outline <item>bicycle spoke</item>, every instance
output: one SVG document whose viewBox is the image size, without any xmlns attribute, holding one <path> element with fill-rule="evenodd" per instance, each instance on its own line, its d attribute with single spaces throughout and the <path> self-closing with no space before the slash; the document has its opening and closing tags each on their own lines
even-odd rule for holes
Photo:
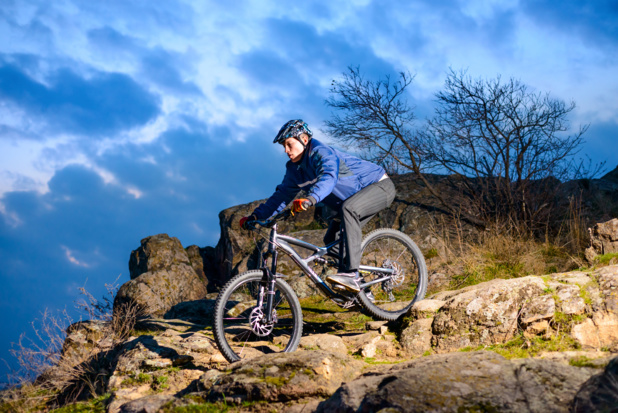
<svg viewBox="0 0 618 413">
<path fill-rule="evenodd" d="M 246 357 L 253 357 L 258 355 L 296 348 L 302 329 L 300 322 L 301 312 L 299 305 L 294 306 L 289 302 L 295 298 L 290 287 L 285 284 L 287 290 L 281 290 L 283 282 L 278 280 L 275 285 L 275 297 L 273 301 L 271 318 L 264 313 L 266 309 L 266 294 L 263 299 L 259 297 L 262 275 L 261 271 L 254 271 L 238 276 L 239 281 L 234 284 L 233 279 L 220 295 L 215 313 L 215 338 L 219 347 L 228 360 L 233 361 Z M 258 306 L 261 301 L 263 305 Z"/>
<path fill-rule="evenodd" d="M 403 239 L 405 235 L 393 230 L 377 230 L 377 234 L 364 242 L 361 260 L 362 265 L 388 268 L 390 276 L 387 280 L 368 286 L 364 291 L 365 300 L 363 305 L 377 309 L 375 314 L 392 319 L 396 318 L 398 312 L 403 311 L 418 299 L 417 292 L 417 286 L 419 282 L 418 264 L 414 252 Z M 375 271 L 367 275 L 365 281 L 369 281 L 384 278 L 387 273 Z M 410 240 L 408 243 L 413 244 Z"/>
</svg>

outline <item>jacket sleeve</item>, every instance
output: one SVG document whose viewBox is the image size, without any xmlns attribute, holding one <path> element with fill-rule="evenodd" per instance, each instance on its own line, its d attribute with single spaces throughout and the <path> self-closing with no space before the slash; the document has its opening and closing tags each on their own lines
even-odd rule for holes
<svg viewBox="0 0 618 413">
<path fill-rule="evenodd" d="M 311 188 L 308 195 L 317 203 L 321 201 L 329 195 L 330 195 L 337 183 L 339 172 L 339 160 L 335 153 L 330 148 L 316 151 L 311 155 L 312 159 L 311 160 L 317 176 L 317 181 Z"/>
<path fill-rule="evenodd" d="M 268 218 L 274 214 L 283 210 L 289 202 L 293 200 L 300 190 L 294 181 L 288 169 L 281 184 L 277 186 L 275 191 L 267 201 L 257 207 L 253 212 L 257 219 L 262 220 Z"/>
</svg>

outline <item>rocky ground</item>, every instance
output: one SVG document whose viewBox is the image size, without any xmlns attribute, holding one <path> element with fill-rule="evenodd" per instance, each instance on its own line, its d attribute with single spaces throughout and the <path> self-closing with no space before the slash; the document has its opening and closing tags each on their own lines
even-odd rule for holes
<svg viewBox="0 0 618 413">
<path fill-rule="evenodd" d="M 104 327 L 93 321 L 73 326 L 65 344 L 65 354 L 86 352 L 95 358 L 103 376 L 100 392 L 109 394 L 106 404 L 108 412 L 192 411 L 188 408 L 248 411 L 350 412 L 357 411 L 458 411 L 542 412 L 588 411 L 608 403 L 618 402 L 618 265 L 592 270 L 493 281 L 454 291 L 442 292 L 416 304 L 401 322 L 377 322 L 357 311 L 344 311 L 329 302 L 315 297 L 303 299 L 304 333 L 299 350 L 293 353 L 275 354 L 228 364 L 217 349 L 208 319 L 216 294 L 175 307 L 174 318 L 152 318 L 142 321 L 129 339 L 114 346 L 98 333 Z"/>
</svg>

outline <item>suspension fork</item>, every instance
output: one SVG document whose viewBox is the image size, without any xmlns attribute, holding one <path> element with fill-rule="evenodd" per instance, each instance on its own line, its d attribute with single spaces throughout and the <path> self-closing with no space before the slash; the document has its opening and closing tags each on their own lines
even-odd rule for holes
<svg viewBox="0 0 618 413">
<path fill-rule="evenodd" d="M 261 293 L 266 295 L 265 311 L 266 323 L 272 323 L 273 319 L 273 310 L 275 294 L 276 270 L 278 252 L 274 242 L 276 237 L 276 225 L 271 229 L 269 247 L 263 259 L 263 266 L 261 269 L 263 274 L 262 281 L 263 288 Z M 271 257 L 271 268 L 269 269 L 266 264 L 267 255 Z M 263 299 L 263 294 L 260 300 L 261 302 Z"/>
</svg>

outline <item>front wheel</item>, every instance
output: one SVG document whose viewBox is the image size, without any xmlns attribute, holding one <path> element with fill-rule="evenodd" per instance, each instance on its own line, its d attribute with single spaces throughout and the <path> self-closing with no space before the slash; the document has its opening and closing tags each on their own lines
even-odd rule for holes
<svg viewBox="0 0 618 413">
<path fill-rule="evenodd" d="M 266 284 L 262 281 L 263 273 L 259 269 L 246 272 L 235 277 L 226 284 L 218 296 L 215 307 L 213 324 L 215 341 L 224 357 L 230 362 L 276 352 L 291 352 L 297 349 L 302 333 L 302 312 L 299 301 L 291 287 L 284 280 L 276 279 L 271 322 L 267 322 L 265 311 L 266 295 Z M 259 305 L 261 300 L 264 305 Z"/>
<path fill-rule="evenodd" d="M 407 311 L 416 302 L 424 298 L 427 287 L 427 271 L 424 258 L 419 248 L 405 233 L 392 229 L 378 229 L 367 234 L 361 245 L 361 265 L 376 268 L 370 271 L 360 269 L 360 273 L 365 283 L 380 279 L 384 280 L 362 289 L 358 296 L 362 305 L 372 316 L 385 320 L 395 320 Z M 390 271 L 390 273 L 380 271 L 379 267 Z"/>
</svg>

